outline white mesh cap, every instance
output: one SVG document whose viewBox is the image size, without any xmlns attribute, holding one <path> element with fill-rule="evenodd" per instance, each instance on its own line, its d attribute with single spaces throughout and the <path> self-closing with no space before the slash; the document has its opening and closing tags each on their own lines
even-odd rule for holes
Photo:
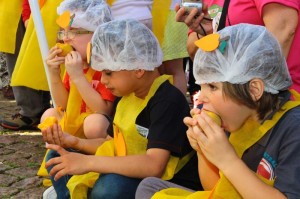
<svg viewBox="0 0 300 199">
<path fill-rule="evenodd" d="M 70 15 L 75 14 L 75 16 L 71 25 L 71 27 L 76 28 L 82 28 L 89 31 L 93 31 L 94 32 L 98 26 L 99 25 L 103 23 L 105 23 L 112 20 L 111 10 L 110 9 L 105 0 L 64 0 L 59 6 L 57 9 L 57 13 L 60 15 L 64 13 L 66 11 L 68 11 L 72 14 Z"/>
<path fill-rule="evenodd" d="M 227 41 L 227 45 L 223 54 L 217 49 L 212 52 L 205 52 L 199 48 L 196 54 L 194 61 L 194 74 L 197 84 L 200 84 L 216 82 L 228 82 L 234 84 L 244 84 L 254 78 L 259 78 L 263 80 L 265 84 L 265 91 L 271 93 L 275 94 L 282 90 L 288 89 L 292 83 L 288 70 L 284 56 L 281 51 L 281 47 L 275 38 L 265 27 L 256 25 L 243 24 L 228 27 L 218 32 L 221 39 L 227 36 L 231 36 Z"/>
<path fill-rule="evenodd" d="M 122 20 L 116 20 L 100 25 L 94 33 L 92 40 L 91 66 L 93 69 L 101 71 L 106 69 L 111 71 L 130 70 L 143 69 L 149 71 L 153 71 L 157 67 L 161 65 L 163 57 L 162 51 L 156 38 L 150 29 L 140 22 L 134 19 L 126 19 Z"/>
</svg>

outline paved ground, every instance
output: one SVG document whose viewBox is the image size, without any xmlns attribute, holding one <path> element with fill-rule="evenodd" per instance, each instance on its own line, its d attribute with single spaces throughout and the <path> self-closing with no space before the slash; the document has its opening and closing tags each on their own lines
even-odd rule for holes
<svg viewBox="0 0 300 199">
<path fill-rule="evenodd" d="M 45 152 L 44 144 L 40 132 L 30 132 L 20 131 L 16 132 L 12 131 L 5 131 L 0 126 L 0 199 L 7 199 L 11 198 L 16 199 L 37 199 L 42 198 L 42 193 L 47 188 L 42 185 L 42 178 L 38 177 L 36 174 L 41 163 Z M 8 117 L 17 112 L 17 109 L 15 101 L 9 101 L 3 98 L 0 92 L 0 117 Z"/>
</svg>

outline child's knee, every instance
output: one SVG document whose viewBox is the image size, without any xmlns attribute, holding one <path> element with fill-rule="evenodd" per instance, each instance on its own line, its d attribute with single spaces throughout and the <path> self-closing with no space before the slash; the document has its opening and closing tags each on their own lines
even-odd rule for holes
<svg viewBox="0 0 300 199">
<path fill-rule="evenodd" d="M 105 138 L 107 135 L 107 130 L 109 126 L 110 122 L 104 115 L 100 114 L 92 114 L 85 118 L 83 126 L 84 130 L 85 137 L 89 139 L 96 138 Z"/>
<path fill-rule="evenodd" d="M 46 110 L 42 115 L 40 121 L 43 122 L 47 117 L 51 117 L 53 116 L 57 118 L 59 121 L 59 117 L 58 112 L 56 108 L 50 108 Z"/>
</svg>

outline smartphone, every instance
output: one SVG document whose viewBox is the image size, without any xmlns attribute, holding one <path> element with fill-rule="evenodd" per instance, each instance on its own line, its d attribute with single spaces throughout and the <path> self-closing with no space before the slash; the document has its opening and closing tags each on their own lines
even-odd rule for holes
<svg viewBox="0 0 300 199">
<path fill-rule="evenodd" d="M 196 8 L 198 9 L 197 16 L 201 14 L 202 12 L 202 7 L 203 5 L 202 0 L 181 0 L 180 8 L 181 7 L 185 8 L 185 14 L 187 14 L 187 16 L 192 8 Z"/>
</svg>

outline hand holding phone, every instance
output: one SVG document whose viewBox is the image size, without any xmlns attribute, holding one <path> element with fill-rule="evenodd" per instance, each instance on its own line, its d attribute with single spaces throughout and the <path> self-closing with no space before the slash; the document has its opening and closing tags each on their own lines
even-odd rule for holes
<svg viewBox="0 0 300 199">
<path fill-rule="evenodd" d="M 198 16 L 202 13 L 202 9 L 203 5 L 202 0 L 181 0 L 181 2 L 180 7 L 185 9 L 185 12 L 187 16 L 192 8 L 197 8 L 198 12 L 197 11 L 197 16 Z"/>
</svg>

